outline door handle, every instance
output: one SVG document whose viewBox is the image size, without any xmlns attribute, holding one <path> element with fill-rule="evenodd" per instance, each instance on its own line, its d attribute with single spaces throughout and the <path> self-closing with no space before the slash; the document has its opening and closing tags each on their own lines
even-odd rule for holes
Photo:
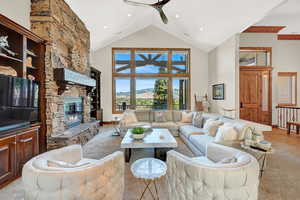
<svg viewBox="0 0 300 200">
<path fill-rule="evenodd" d="M 32 139 L 32 138 L 27 138 L 29 139 L 21 139 L 20 141 L 21 143 L 25 143 L 33 140 Z"/>
<path fill-rule="evenodd" d="M 8 147 L 7 146 L 5 147 L 0 148 L 0 152 L 7 150 L 8 150 Z"/>
<path fill-rule="evenodd" d="M 240 102 L 240 108 L 243 108 L 243 104 L 244 103 Z"/>
</svg>

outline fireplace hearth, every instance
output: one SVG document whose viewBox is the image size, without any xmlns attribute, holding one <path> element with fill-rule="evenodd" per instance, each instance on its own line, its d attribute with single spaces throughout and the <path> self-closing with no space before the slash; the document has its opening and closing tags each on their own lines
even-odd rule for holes
<svg viewBox="0 0 300 200">
<path fill-rule="evenodd" d="M 65 130 L 66 130 L 79 125 L 82 123 L 83 123 L 83 98 L 81 97 L 74 97 L 66 96 L 68 97 L 64 97 L 64 120 Z"/>
</svg>

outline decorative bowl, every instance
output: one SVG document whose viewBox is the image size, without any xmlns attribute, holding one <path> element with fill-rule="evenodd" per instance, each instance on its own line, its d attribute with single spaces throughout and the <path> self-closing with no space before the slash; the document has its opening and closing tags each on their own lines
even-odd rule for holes
<svg viewBox="0 0 300 200">
<path fill-rule="evenodd" d="M 144 132 L 143 134 L 131 134 L 131 136 L 133 139 L 140 140 L 144 138 L 145 136 Z"/>
<path fill-rule="evenodd" d="M 131 134 L 132 138 L 137 139 L 143 139 L 145 136 L 145 128 L 141 127 L 136 127 L 131 130 Z"/>
</svg>

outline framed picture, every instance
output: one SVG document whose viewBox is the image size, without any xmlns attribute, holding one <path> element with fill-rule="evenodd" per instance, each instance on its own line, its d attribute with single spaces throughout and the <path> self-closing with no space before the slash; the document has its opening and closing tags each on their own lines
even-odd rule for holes
<svg viewBox="0 0 300 200">
<path fill-rule="evenodd" d="M 212 95 L 213 93 L 212 97 L 213 95 L 213 100 L 224 100 L 225 98 L 224 84 L 216 84 L 212 86 L 213 88 Z"/>
</svg>

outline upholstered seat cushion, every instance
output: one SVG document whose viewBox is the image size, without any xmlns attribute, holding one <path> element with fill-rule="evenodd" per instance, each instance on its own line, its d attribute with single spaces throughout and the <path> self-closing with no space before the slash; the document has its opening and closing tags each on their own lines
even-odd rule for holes
<svg viewBox="0 0 300 200">
<path fill-rule="evenodd" d="M 168 121 L 170 122 L 153 122 L 152 124 L 152 128 L 166 128 L 172 130 L 178 130 L 178 127 L 176 123 L 174 122 Z"/>
<path fill-rule="evenodd" d="M 151 126 L 151 123 L 147 122 L 138 122 L 136 123 L 132 123 L 126 126 L 126 128 L 129 128 L 127 129 L 131 128 L 143 126 Z"/>
<path fill-rule="evenodd" d="M 196 157 L 192 158 L 193 161 L 199 163 L 199 164 L 203 164 L 206 165 L 204 164 L 212 165 L 216 163 L 214 162 L 206 157 L 207 156 L 199 156 L 201 157 Z"/>
<path fill-rule="evenodd" d="M 203 128 L 198 128 L 192 125 L 183 125 L 185 126 L 180 126 L 179 131 L 180 129 L 181 134 L 185 136 L 187 138 L 188 138 L 192 135 L 198 135 L 196 134 L 200 135 L 199 134 L 201 135 L 207 133 L 207 130 L 201 129 Z"/>
<path fill-rule="evenodd" d="M 193 145 L 197 147 L 202 153 L 206 154 L 206 150 L 207 144 L 212 143 L 214 141 L 214 137 L 213 137 L 206 135 L 191 135 L 190 134 L 189 139 Z"/>
</svg>

